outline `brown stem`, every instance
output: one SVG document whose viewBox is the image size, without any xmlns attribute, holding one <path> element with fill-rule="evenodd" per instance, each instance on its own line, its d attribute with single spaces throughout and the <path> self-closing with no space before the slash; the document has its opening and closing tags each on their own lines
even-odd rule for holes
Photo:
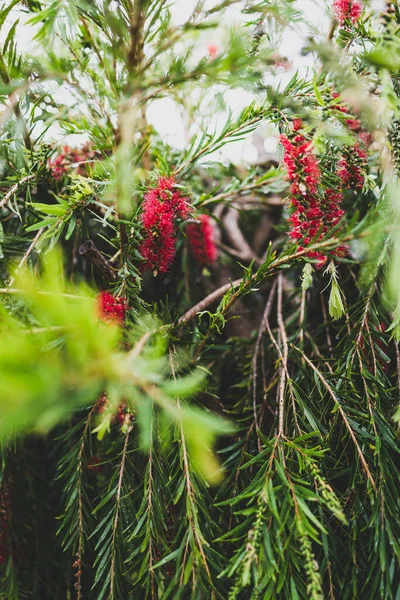
<svg viewBox="0 0 400 600">
<path fill-rule="evenodd" d="M 98 249 L 92 240 L 89 239 L 85 242 L 79 247 L 79 254 L 88 260 L 95 268 L 98 273 L 102 276 L 104 280 L 108 283 L 115 281 L 116 276 L 114 271 L 107 260 L 103 255 Z"/>
<path fill-rule="evenodd" d="M 78 478 L 77 496 L 78 506 L 78 520 L 79 526 L 78 537 L 77 564 L 78 571 L 77 574 L 76 588 L 77 592 L 77 600 L 83 600 L 81 580 L 82 576 L 82 559 L 84 551 L 84 533 L 83 512 L 82 489 L 82 474 L 83 456 L 85 447 L 86 437 L 91 421 L 92 416 L 96 409 L 97 403 L 95 403 L 89 413 L 86 421 L 82 435 L 82 438 L 78 454 L 77 464 Z"/>
<path fill-rule="evenodd" d="M 282 274 L 279 274 L 278 279 L 278 308 L 277 312 L 279 329 L 283 344 L 284 349 L 282 366 L 283 365 L 279 390 L 279 409 L 278 413 L 279 417 L 278 431 L 278 435 L 284 437 L 284 399 L 286 379 L 287 369 L 288 350 L 286 333 L 283 325 L 282 308 L 282 283 L 283 279 Z"/>
<path fill-rule="evenodd" d="M 188 495 L 188 519 L 190 528 L 198 551 L 201 557 L 205 571 L 210 582 L 212 581 L 207 559 L 204 550 L 203 545 L 197 526 L 195 515 L 195 494 L 191 480 L 188 454 L 184 430 L 182 421 L 180 425 L 181 443 L 182 455 L 187 495 Z M 171 370 L 174 381 L 176 379 L 175 371 L 171 349 L 169 353 Z M 179 412 L 181 408 L 179 399 L 177 399 L 177 405 Z M 210 598 L 215 599 L 215 595 L 213 591 L 211 591 Z"/>
<path fill-rule="evenodd" d="M 148 514 L 147 521 L 148 525 L 149 553 L 149 569 L 150 575 L 151 595 L 151 599 L 154 600 L 156 597 L 155 584 L 155 580 L 153 566 L 154 559 L 153 558 L 153 542 L 151 522 L 151 516 L 153 508 L 152 500 L 153 492 L 153 414 L 150 423 L 150 440 L 148 460 L 149 467 L 148 476 L 148 491 L 147 514 Z"/>
<path fill-rule="evenodd" d="M 42 229 L 39 229 L 27 250 L 21 260 L 19 264 L 18 263 L 17 271 L 21 269 L 26 263 L 36 244 L 44 231 L 44 228 L 40 228 Z M 9 282 L 8 280 L 8 285 L 12 286 L 14 282 L 15 277 L 10 277 Z"/>
<path fill-rule="evenodd" d="M 268 325 L 268 321 L 272 308 L 275 297 L 277 282 L 275 280 L 271 288 L 260 325 L 254 351 L 252 364 L 253 376 L 253 407 L 254 423 L 257 431 L 259 424 L 258 426 L 257 404 L 256 392 L 257 390 L 257 362 L 262 336 Z M 261 452 L 261 445 L 260 440 L 258 440 L 259 445 L 259 449 Z"/>
<path fill-rule="evenodd" d="M 271 262 L 263 277 L 264 278 L 270 275 L 279 267 L 305 255 L 312 250 L 317 250 L 323 248 L 335 247 L 340 244 L 353 239 L 354 235 L 350 234 L 341 240 L 334 238 L 321 242 L 312 245 L 307 248 L 298 251 L 294 253 L 275 260 Z M 222 286 L 207 296 L 181 316 L 178 321 L 178 325 L 185 324 L 195 317 L 197 313 L 202 311 L 219 299 L 232 288 L 238 287 L 244 280 L 241 278 Z M 256 272 L 243 286 L 242 290 L 239 290 L 234 293 L 224 308 L 223 313 L 227 313 L 233 304 L 238 300 L 242 293 L 249 290 L 255 283 L 260 275 Z"/>
<path fill-rule="evenodd" d="M 359 445 L 357 439 L 345 413 L 335 393 L 330 385 L 319 370 L 309 359 L 302 350 L 301 350 L 291 343 L 291 345 L 296 351 L 300 353 L 304 360 L 310 367 L 312 369 L 328 392 L 337 407 L 352 440 L 355 446 L 364 470 L 374 490 L 376 491 L 376 485 L 365 458 Z"/>
<path fill-rule="evenodd" d="M 120 505 L 123 479 L 126 457 L 130 431 L 125 434 L 125 439 L 123 449 L 117 488 L 115 515 L 113 524 L 111 545 L 112 545 L 111 565 L 110 586 L 110 600 L 115 599 L 115 571 L 116 549 L 116 539 Z"/>
<path fill-rule="evenodd" d="M 222 219 L 222 222 L 231 244 L 233 245 L 236 250 L 240 252 L 245 259 L 250 261 L 255 258 L 259 260 L 255 255 L 254 251 L 248 243 L 241 230 L 239 224 L 239 210 L 234 206 L 230 206 Z"/>
<path fill-rule="evenodd" d="M 5 195 L 3 199 L 0 202 L 0 209 L 1 209 L 7 204 L 18 189 L 19 187 L 28 181 L 34 178 L 36 176 L 32 174 L 24 177 L 14 184 Z"/>
</svg>

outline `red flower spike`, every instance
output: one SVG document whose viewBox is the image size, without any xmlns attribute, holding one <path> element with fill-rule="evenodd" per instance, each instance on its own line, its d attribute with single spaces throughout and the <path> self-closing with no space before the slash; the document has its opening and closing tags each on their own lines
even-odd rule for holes
<svg viewBox="0 0 400 600">
<path fill-rule="evenodd" d="M 104 320 L 112 320 L 121 323 L 123 322 L 125 317 L 128 306 L 124 298 L 117 298 L 111 294 L 103 290 L 98 296 L 98 309 L 100 317 Z"/>
<path fill-rule="evenodd" d="M 216 45 L 217 44 L 212 43 L 208 44 L 208 54 L 210 58 L 214 58 L 218 55 L 219 49 L 220 48 Z"/>
<path fill-rule="evenodd" d="M 351 21 L 354 25 L 360 17 L 363 9 L 362 3 L 358 0 L 334 0 L 333 7 L 334 13 L 340 24 L 343 25 L 346 20 Z"/>
<path fill-rule="evenodd" d="M 300 130 L 302 126 L 302 119 L 298 118 L 294 119 L 293 120 L 293 130 L 296 131 Z"/>
<path fill-rule="evenodd" d="M 341 191 L 335 191 L 328 188 L 322 196 L 319 187 L 319 183 L 322 178 L 318 161 L 312 150 L 312 144 L 302 134 L 298 133 L 302 120 L 295 119 L 293 127 L 293 133 L 288 136 L 281 136 L 281 142 L 284 148 L 284 162 L 288 170 L 288 176 L 291 183 L 290 190 L 291 194 L 290 204 L 295 210 L 289 219 L 291 226 L 288 236 L 298 243 L 298 250 L 303 250 L 312 244 L 320 241 L 329 234 L 330 230 L 339 223 L 344 213 L 340 208 L 342 197 Z M 326 262 L 327 256 L 320 252 L 310 250 L 305 255 L 317 262 L 317 267 L 322 267 Z M 339 256 L 343 256 L 344 247 L 340 247 L 330 253 Z"/>
<path fill-rule="evenodd" d="M 363 188 L 364 182 L 364 173 L 367 167 L 368 156 L 367 151 L 368 147 L 372 144 L 373 140 L 371 133 L 363 130 L 361 120 L 357 118 L 349 118 L 345 122 L 347 126 L 354 134 L 357 141 L 353 145 L 344 147 L 341 158 L 339 159 L 337 173 L 342 182 L 342 187 L 346 189 L 358 190 Z M 340 106 L 332 105 L 333 108 L 349 114 L 350 110 L 343 105 Z M 339 98 L 339 94 L 332 92 L 332 97 L 335 99 Z"/>
<path fill-rule="evenodd" d="M 48 167 L 51 172 L 54 179 L 59 180 L 71 170 L 75 164 L 76 173 L 81 174 L 84 172 L 85 164 L 79 164 L 81 163 L 85 163 L 93 159 L 95 154 L 89 147 L 88 145 L 83 146 L 80 150 L 71 148 L 66 145 L 60 153 L 53 159 L 48 162 Z"/>
<path fill-rule="evenodd" d="M 164 273 L 168 271 L 173 261 L 176 247 L 176 219 L 185 219 L 191 213 L 187 198 L 182 196 L 180 192 L 176 187 L 175 180 L 171 177 L 161 177 L 156 187 L 151 189 L 146 193 L 142 207 L 142 222 L 146 232 L 144 240 L 140 246 L 139 250 L 146 262 L 146 268 L 158 272 Z"/>
<path fill-rule="evenodd" d="M 100 413 L 104 412 L 108 401 L 107 397 L 105 393 L 102 393 L 99 397 L 96 403 L 94 408 L 95 412 Z"/>
<path fill-rule="evenodd" d="M 186 232 L 192 254 L 198 263 L 206 265 L 215 262 L 218 256 L 218 250 L 214 239 L 215 235 L 214 224 L 212 220 L 208 215 L 203 214 L 199 216 L 199 223 L 190 223 L 186 228 Z"/>
<path fill-rule="evenodd" d="M 343 184 L 343 188 L 357 190 L 362 188 L 364 184 L 364 174 L 367 164 L 367 153 L 361 148 L 360 144 L 357 144 L 345 150 L 341 158 L 338 163 L 338 174 Z"/>
</svg>

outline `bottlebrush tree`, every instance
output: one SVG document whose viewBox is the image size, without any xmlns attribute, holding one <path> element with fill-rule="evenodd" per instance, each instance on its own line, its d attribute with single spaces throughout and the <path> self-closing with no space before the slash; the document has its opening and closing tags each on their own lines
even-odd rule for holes
<svg viewBox="0 0 400 600">
<path fill-rule="evenodd" d="M 7 0 L 0 9 L 1 180 L 0 185 L 0 405 L 1 469 L 0 492 L 0 599 L 154 599 L 396 599 L 400 597 L 399 421 L 400 361 L 400 185 L 400 8 L 395 1 L 378 8 L 353 0 L 326 1 L 326 30 L 315 30 L 301 1 L 281 0 L 194 2 L 191 14 L 179 24 L 170 16 L 174 3 L 163 0 Z M 171 146 L 149 118 L 157 109 L 170 122 L 172 105 L 184 123 L 184 149 Z M 295 30 L 303 34 L 303 55 L 308 57 L 309 70 L 296 71 L 277 50 L 281 39 Z M 234 165 L 217 151 L 253 138 L 259 158 Z M 250 101 L 239 113 L 227 109 L 227 102 L 242 89 Z M 275 139 L 277 153 L 265 152 L 264 136 Z M 26 33 L 33 39 L 28 52 L 21 44 Z"/>
</svg>

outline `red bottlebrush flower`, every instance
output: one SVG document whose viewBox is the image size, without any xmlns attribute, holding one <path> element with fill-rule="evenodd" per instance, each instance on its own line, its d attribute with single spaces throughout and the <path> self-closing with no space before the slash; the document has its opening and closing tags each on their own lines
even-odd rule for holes
<svg viewBox="0 0 400 600">
<path fill-rule="evenodd" d="M 368 148 L 373 142 L 373 137 L 371 133 L 367 131 L 362 131 L 357 134 L 361 144 L 366 148 Z"/>
<path fill-rule="evenodd" d="M 342 192 L 328 189 L 323 196 L 318 186 L 321 178 L 321 174 L 317 158 L 312 151 L 312 145 L 303 135 L 298 133 L 302 121 L 296 120 L 293 132 L 288 136 L 281 136 L 281 141 L 284 148 L 284 162 L 288 169 L 288 174 L 291 185 L 290 189 L 291 193 L 290 201 L 291 207 L 295 209 L 289 219 L 291 226 L 289 237 L 299 243 L 298 250 L 302 250 L 312 244 L 322 240 L 342 219 L 344 212 L 340 208 L 342 197 Z M 321 252 L 310 250 L 305 256 L 317 261 L 318 266 L 325 264 L 327 257 Z M 339 256 L 343 256 L 344 248 L 340 247 L 330 253 Z"/>
<path fill-rule="evenodd" d="M 331 106 L 331 108 L 332 108 L 343 113 L 347 113 L 347 108 L 342 104 L 336 103 Z M 340 94 L 336 92 L 332 92 L 332 98 L 335 100 L 340 100 Z"/>
<path fill-rule="evenodd" d="M 363 8 L 362 3 L 358 0 L 334 0 L 333 7 L 335 15 L 341 25 L 347 20 L 349 20 L 354 24 L 359 18 L 362 12 Z"/>
<path fill-rule="evenodd" d="M 302 119 L 298 118 L 294 119 L 293 120 L 293 130 L 297 132 L 297 131 L 301 129 L 302 125 Z"/>
<path fill-rule="evenodd" d="M 358 119 L 347 119 L 346 122 L 346 124 L 350 130 L 357 132 L 358 131 L 361 129 L 361 121 Z"/>
<path fill-rule="evenodd" d="M 367 166 L 367 149 L 371 144 L 373 140 L 372 135 L 368 132 L 363 130 L 361 120 L 357 118 L 349 118 L 345 122 L 348 128 L 354 133 L 357 140 L 355 144 L 345 147 L 342 152 L 342 156 L 339 161 L 337 173 L 342 182 L 343 187 L 350 189 L 357 190 L 362 188 L 364 183 L 364 172 Z M 351 113 L 345 106 L 338 106 L 334 105 L 333 108 L 340 110 L 342 112 Z M 339 94 L 332 92 L 332 98 L 339 98 Z"/>
<path fill-rule="evenodd" d="M 367 165 L 367 153 L 363 150 L 359 144 L 345 149 L 341 158 L 338 163 L 338 174 L 345 188 L 355 190 L 362 189 L 364 182 L 364 178 L 363 174 Z"/>
<path fill-rule="evenodd" d="M 96 403 L 94 408 L 95 412 L 100 413 L 104 412 L 105 409 L 108 402 L 108 401 L 107 397 L 105 393 L 102 393 L 99 397 Z"/>
<path fill-rule="evenodd" d="M 186 232 L 192 254 L 197 261 L 201 264 L 210 264 L 216 261 L 218 254 L 218 250 L 215 241 L 215 232 L 213 220 L 207 215 L 203 214 L 199 216 L 199 223 L 190 223 L 186 228 Z"/>
<path fill-rule="evenodd" d="M 81 163 L 88 163 L 87 162 L 94 158 L 95 153 L 90 149 L 88 145 L 83 146 L 80 150 L 71 148 L 66 145 L 60 153 L 53 159 L 48 162 L 48 167 L 51 172 L 54 179 L 59 180 L 65 175 L 74 167 L 78 174 L 83 174 L 86 165 Z"/>
<path fill-rule="evenodd" d="M 98 309 L 100 316 L 103 320 L 113 320 L 122 323 L 125 317 L 128 307 L 125 298 L 117 298 L 111 294 L 103 290 L 98 296 Z"/>
<path fill-rule="evenodd" d="M 214 58 L 218 55 L 219 49 L 220 48 L 216 45 L 217 44 L 212 43 L 208 44 L 208 54 L 210 58 Z"/>
<path fill-rule="evenodd" d="M 143 204 L 142 223 L 147 232 L 139 250 L 146 262 L 146 268 L 158 272 L 164 273 L 168 271 L 173 261 L 176 247 L 176 219 L 186 219 L 190 211 L 189 205 L 186 197 L 181 196 L 172 177 L 167 178 L 163 177 L 158 180 L 158 185 L 146 193 Z"/>
<path fill-rule="evenodd" d="M 116 415 L 116 419 L 121 427 L 121 431 L 126 434 L 133 425 L 134 416 L 129 410 L 126 404 L 122 403 L 119 407 L 118 413 Z"/>
</svg>

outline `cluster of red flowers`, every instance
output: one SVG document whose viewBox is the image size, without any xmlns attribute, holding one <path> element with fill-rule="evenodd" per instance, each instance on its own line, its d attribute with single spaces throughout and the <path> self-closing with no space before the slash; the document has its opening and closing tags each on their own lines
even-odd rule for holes
<svg viewBox="0 0 400 600">
<path fill-rule="evenodd" d="M 10 511 L 11 495 L 9 486 L 3 483 L 0 493 L 0 565 L 6 562 L 9 556 L 10 552 L 9 531 Z"/>
<path fill-rule="evenodd" d="M 347 20 L 349 20 L 354 23 L 358 20 L 362 12 L 363 8 L 362 3 L 358 0 L 334 0 L 333 6 L 335 15 L 341 25 Z"/>
<path fill-rule="evenodd" d="M 356 118 L 350 118 L 345 120 L 346 126 L 357 136 L 357 141 L 354 145 L 345 147 L 342 152 L 342 156 L 338 163 L 338 174 L 345 189 L 354 189 L 352 190 L 362 189 L 364 182 L 364 173 L 367 166 L 367 153 L 366 149 L 371 143 L 372 139 L 371 134 L 363 129 L 361 121 Z M 333 104 L 333 108 L 343 113 L 348 113 L 348 109 L 342 104 Z M 336 100 L 340 97 L 338 93 L 333 92 L 332 97 Z"/>
<path fill-rule="evenodd" d="M 96 403 L 94 408 L 95 412 L 99 413 L 103 413 L 105 411 L 108 401 L 107 396 L 103 391 L 99 397 Z"/>
<path fill-rule="evenodd" d="M 190 209 L 187 198 L 183 197 L 176 185 L 174 178 L 170 177 L 160 177 L 157 186 L 146 193 L 143 204 L 142 222 L 145 229 L 145 236 L 139 250 L 146 262 L 146 268 L 155 272 L 165 273 L 169 270 L 174 258 L 176 247 L 176 219 L 183 219 L 188 216 Z"/>
<path fill-rule="evenodd" d="M 123 426 L 123 425 L 128 426 L 130 425 L 132 419 L 132 415 L 129 411 L 127 405 L 123 403 L 119 405 L 118 412 L 116 415 L 116 419 L 119 424 Z"/>
<path fill-rule="evenodd" d="M 48 162 L 48 167 L 51 172 L 54 179 L 59 180 L 70 171 L 71 167 L 76 164 L 76 172 L 79 174 L 83 174 L 85 169 L 85 164 L 94 158 L 94 152 L 86 145 L 79 149 L 70 148 L 67 144 L 60 153 L 52 160 Z"/>
<path fill-rule="evenodd" d="M 104 320 L 112 320 L 121 323 L 123 322 L 125 317 L 128 306 L 125 298 L 117 298 L 108 292 L 103 291 L 97 296 L 98 310 L 100 317 Z"/>
<path fill-rule="evenodd" d="M 216 261 L 218 254 L 218 250 L 215 241 L 215 228 L 212 220 L 208 215 L 202 214 L 198 217 L 198 222 L 189 224 L 186 228 L 186 232 L 192 254 L 198 263 L 206 265 Z"/>
<path fill-rule="evenodd" d="M 219 48 L 217 44 L 211 43 L 209 43 L 208 46 L 208 53 L 209 57 L 213 59 L 217 56 L 219 52 Z"/>
<path fill-rule="evenodd" d="M 338 174 L 343 184 L 344 188 L 353 190 L 362 189 L 364 182 L 364 176 L 363 174 L 365 170 L 367 159 L 367 152 L 361 148 L 360 144 L 356 144 L 353 146 L 344 148 L 342 156 L 338 163 Z"/>
<path fill-rule="evenodd" d="M 292 227 L 288 235 L 299 243 L 299 250 L 303 249 L 312 243 L 320 242 L 328 232 L 339 223 L 344 213 L 340 206 L 342 194 L 331 189 L 325 190 L 325 194 L 320 193 L 318 186 L 321 179 L 321 172 L 317 159 L 312 150 L 312 143 L 306 139 L 303 134 L 299 133 L 302 123 L 300 119 L 295 119 L 293 123 L 293 131 L 287 136 L 282 135 L 281 140 L 284 150 L 284 162 L 287 167 L 289 179 L 291 183 L 290 189 L 291 193 L 290 204 L 295 210 L 289 219 Z M 328 258 L 319 251 L 309 251 L 307 256 L 318 261 L 320 267 Z M 342 256 L 346 248 L 340 247 L 335 250 L 334 254 Z"/>
</svg>

